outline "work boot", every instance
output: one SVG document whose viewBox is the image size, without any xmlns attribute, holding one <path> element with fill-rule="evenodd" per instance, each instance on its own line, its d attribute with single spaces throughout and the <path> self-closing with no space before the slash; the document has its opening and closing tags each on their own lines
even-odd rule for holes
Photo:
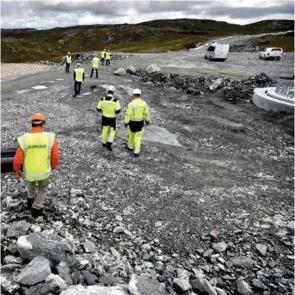
<svg viewBox="0 0 295 295">
<path fill-rule="evenodd" d="M 137 158 L 139 157 L 139 154 L 134 154 L 134 157 Z"/>
<path fill-rule="evenodd" d="M 36 218 L 40 216 L 45 216 L 43 209 L 41 209 L 31 208 L 31 213 L 33 218 Z"/>
<path fill-rule="evenodd" d="M 76 94 L 74 94 L 73 97 L 76 97 Z"/>
<path fill-rule="evenodd" d="M 107 142 L 106 146 L 109 151 L 112 151 L 112 143 L 108 142 Z"/>
<path fill-rule="evenodd" d="M 27 208 L 30 209 L 31 209 L 34 202 L 34 198 L 28 198 L 27 201 Z"/>
<path fill-rule="evenodd" d="M 105 142 L 104 144 L 103 142 L 102 145 L 105 149 L 106 145 Z"/>
<path fill-rule="evenodd" d="M 128 145 L 126 145 L 125 148 L 129 151 L 133 151 L 133 149 L 128 147 Z"/>
</svg>

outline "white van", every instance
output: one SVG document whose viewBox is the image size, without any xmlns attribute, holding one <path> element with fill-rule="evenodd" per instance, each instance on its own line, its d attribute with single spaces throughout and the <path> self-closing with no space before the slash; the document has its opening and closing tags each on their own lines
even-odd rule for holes
<svg viewBox="0 0 295 295">
<path fill-rule="evenodd" d="M 269 59 L 276 60 L 280 60 L 283 54 L 283 49 L 281 48 L 267 48 L 262 52 L 260 52 L 259 58 L 262 59 L 266 60 Z"/>
<path fill-rule="evenodd" d="M 228 57 L 230 45 L 228 44 L 216 43 L 212 43 L 208 48 L 206 53 L 205 55 L 205 59 L 212 60 L 216 60 L 225 61 Z"/>
</svg>

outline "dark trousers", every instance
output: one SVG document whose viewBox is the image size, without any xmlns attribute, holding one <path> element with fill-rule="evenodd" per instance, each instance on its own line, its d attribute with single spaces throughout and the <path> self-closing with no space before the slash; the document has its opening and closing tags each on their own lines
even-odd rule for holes
<svg viewBox="0 0 295 295">
<path fill-rule="evenodd" d="M 108 59 L 106 59 L 106 65 L 110 65 L 110 60 Z"/>
<path fill-rule="evenodd" d="M 66 65 L 65 72 L 68 73 L 70 72 L 70 63 L 66 63 Z"/>
<path fill-rule="evenodd" d="M 76 80 L 74 85 L 75 95 L 79 95 L 80 94 L 81 86 L 82 82 L 78 82 Z"/>
<path fill-rule="evenodd" d="M 101 58 L 101 64 L 104 65 L 104 58 Z"/>
<path fill-rule="evenodd" d="M 96 78 L 98 78 L 98 69 L 94 69 L 92 68 L 90 76 L 90 78 L 92 78 L 93 72 L 96 71 Z"/>
</svg>

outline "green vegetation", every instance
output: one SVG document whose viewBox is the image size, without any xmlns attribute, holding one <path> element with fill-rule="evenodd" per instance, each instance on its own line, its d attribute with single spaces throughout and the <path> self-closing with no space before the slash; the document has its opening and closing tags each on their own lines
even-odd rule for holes
<svg viewBox="0 0 295 295">
<path fill-rule="evenodd" d="M 2 62 L 30 62 L 44 60 L 53 61 L 57 61 L 68 52 L 91 51 L 100 51 L 104 48 L 108 48 L 112 51 L 129 52 L 133 53 L 138 52 L 160 52 L 180 50 L 185 49 L 186 44 L 196 42 L 202 42 L 214 37 L 238 34 L 253 34 L 291 30 L 294 26 L 294 21 L 277 21 L 271 20 L 243 26 L 210 20 L 180 19 L 175 20 L 157 20 L 134 25 L 106 25 L 78 26 L 63 28 L 56 28 L 48 30 L 21 29 L 13 30 L 2 30 L 1 43 L 1 54 Z M 286 36 L 275 36 L 270 41 L 271 46 L 278 46 L 283 47 L 285 51 L 290 50 L 294 50 L 294 34 Z"/>
</svg>

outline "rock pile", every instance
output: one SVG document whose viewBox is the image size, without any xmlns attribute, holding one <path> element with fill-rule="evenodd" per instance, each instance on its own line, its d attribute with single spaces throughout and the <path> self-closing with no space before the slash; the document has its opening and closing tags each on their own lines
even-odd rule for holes
<svg viewBox="0 0 295 295">
<path fill-rule="evenodd" d="M 231 44 L 230 47 L 230 52 L 256 52 L 261 50 L 261 49 L 257 44 L 250 42 L 248 43 L 243 43 Z"/>
</svg>

